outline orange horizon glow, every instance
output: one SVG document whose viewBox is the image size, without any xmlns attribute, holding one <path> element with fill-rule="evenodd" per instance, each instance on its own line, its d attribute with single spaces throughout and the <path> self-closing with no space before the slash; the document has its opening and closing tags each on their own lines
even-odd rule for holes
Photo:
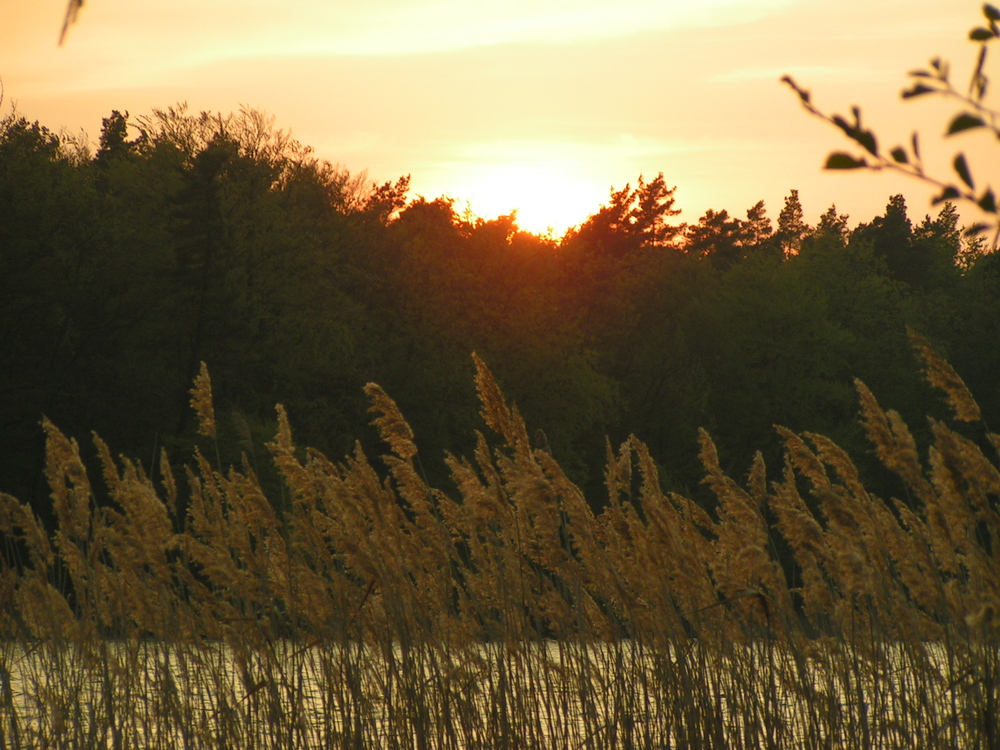
<svg viewBox="0 0 1000 750">
<path fill-rule="evenodd" d="M 931 212 L 932 189 L 896 175 L 823 172 L 826 153 L 850 147 L 838 132 L 806 115 L 779 77 L 791 73 L 823 110 L 845 112 L 858 103 L 886 146 L 907 141 L 914 124 L 921 130 L 928 170 L 948 177 L 954 152 L 965 149 L 979 174 L 1000 173 L 994 142 L 973 134 L 945 142 L 941 136 L 956 106 L 940 101 L 902 103 L 898 97 L 910 71 L 937 54 L 952 61 L 956 82 L 963 85 L 976 55 L 965 34 L 980 18 L 979 0 L 943 4 L 929 0 L 846 0 L 835 5 L 807 0 L 586 0 L 373 0 L 363 6 L 314 0 L 182 0 L 143 6 L 127 0 L 91 0 L 61 47 L 56 46 L 66 0 L 6 0 L 0 21 L 0 74 L 6 103 L 54 130 L 84 131 L 95 142 L 102 119 L 114 109 L 140 115 L 186 100 L 192 111 L 231 112 L 247 106 L 275 115 L 276 125 L 332 162 L 380 182 L 411 174 L 411 196 L 448 196 L 486 219 L 516 211 L 522 229 L 559 236 L 606 204 L 610 189 L 663 173 L 683 214 L 676 220 L 694 223 L 709 208 L 740 217 L 760 199 L 775 220 L 790 189 L 798 189 L 809 222 L 813 222 L 833 203 L 856 224 L 881 212 L 891 194 L 904 193 L 914 221 Z M 965 209 L 963 219 L 981 218 Z"/>
</svg>

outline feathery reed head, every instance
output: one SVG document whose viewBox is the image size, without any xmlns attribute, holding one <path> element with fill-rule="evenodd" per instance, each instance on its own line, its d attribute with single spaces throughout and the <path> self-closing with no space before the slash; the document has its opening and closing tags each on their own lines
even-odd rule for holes
<svg viewBox="0 0 1000 750">
<path fill-rule="evenodd" d="M 378 429 L 381 437 L 398 457 L 404 460 L 412 459 L 417 453 L 417 448 L 414 442 L 414 435 L 412 429 L 403 416 L 394 400 L 379 386 L 374 383 L 368 383 L 363 390 L 372 402 L 369 411 L 380 415 L 373 422 L 374 426 Z"/>
<path fill-rule="evenodd" d="M 196 448 L 184 503 L 165 452 L 156 485 L 136 461 L 117 459 L 96 439 L 110 504 L 98 505 L 77 446 L 47 421 L 47 466 L 57 526 L 50 536 L 28 507 L 0 493 L 0 727 L 17 747 L 118 745 L 263 746 L 564 747 L 668 746 L 684 735 L 694 747 L 898 746 L 902 737 L 941 737 L 927 747 L 994 746 L 995 727 L 983 705 L 1000 703 L 995 644 L 1000 639 L 999 470 L 974 444 L 936 421 L 926 467 L 898 413 L 884 411 L 859 381 L 863 422 L 882 462 L 906 481 L 909 502 L 886 503 L 868 492 L 848 455 L 821 435 L 777 430 L 784 443 L 784 473 L 771 481 L 759 452 L 743 487 L 726 474 L 708 432 L 700 432 L 701 458 L 716 502 L 710 509 L 662 488 L 650 449 L 633 436 L 617 451 L 606 445 L 609 503 L 599 518 L 544 445 L 532 446 L 522 420 L 481 360 L 474 358 L 483 418 L 507 443 L 494 450 L 479 432 L 473 457 L 446 456 L 456 492 L 447 494 L 428 485 L 414 468 L 415 438 L 396 405 L 377 385 L 366 386 L 379 432 L 391 448 L 386 476 L 374 470 L 360 447 L 336 466 L 316 451 L 296 449 L 285 410 L 277 406 L 278 433 L 268 447 L 283 482 L 281 510 L 271 505 L 246 455 L 241 469 L 212 468 Z M 215 436 L 211 386 L 204 363 L 191 394 L 203 436 Z M 934 359 L 932 376 L 957 389 L 946 365 Z"/>
<path fill-rule="evenodd" d="M 200 364 L 200 371 L 194 380 L 194 384 L 190 391 L 191 395 L 190 404 L 197 414 L 199 422 L 199 434 L 208 437 L 216 437 L 216 427 L 210 378 L 206 364 L 203 360 Z"/>
<path fill-rule="evenodd" d="M 968 422 L 982 421 L 980 409 L 964 382 L 947 361 L 931 347 L 930 343 L 908 326 L 907 332 L 914 347 L 921 356 L 925 365 L 924 370 L 925 376 L 929 383 L 943 391 L 956 419 Z"/>
<path fill-rule="evenodd" d="M 530 444 L 525 425 L 516 408 L 509 407 L 501 390 L 490 370 L 477 354 L 473 353 L 473 359 L 476 369 L 476 376 L 475 380 L 481 405 L 481 413 L 488 426 L 495 432 L 503 437 L 509 445 L 530 451 Z"/>
</svg>

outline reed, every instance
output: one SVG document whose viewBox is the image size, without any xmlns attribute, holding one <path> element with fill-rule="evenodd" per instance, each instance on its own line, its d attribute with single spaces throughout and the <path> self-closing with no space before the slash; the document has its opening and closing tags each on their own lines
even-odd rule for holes
<svg viewBox="0 0 1000 750">
<path fill-rule="evenodd" d="M 109 502 L 98 505 L 78 445 L 46 421 L 48 478 L 57 526 L 49 533 L 17 499 L 0 495 L 0 525 L 5 551 L 0 578 L 0 747 L 221 748 L 785 748 L 999 747 L 1000 743 L 1000 544 L 998 436 L 987 430 L 971 395 L 948 364 L 914 333 L 931 384 L 943 391 L 963 429 L 933 421 L 933 447 L 922 457 L 905 423 L 858 383 L 862 420 L 878 457 L 904 483 L 905 498 L 880 498 L 867 491 L 848 455 L 823 436 L 783 431 L 785 462 L 772 481 L 759 455 L 742 483 L 724 474 L 708 433 L 700 436 L 706 484 L 719 500 L 711 515 L 689 498 L 663 491 L 649 450 L 635 437 L 607 451 L 607 502 L 597 514 L 548 451 L 532 447 L 525 424 L 478 357 L 476 380 L 486 427 L 471 457 L 447 456 L 453 487 L 432 488 L 421 479 L 413 434 L 394 401 L 374 384 L 365 388 L 387 452 L 377 469 L 359 446 L 338 463 L 296 445 L 284 410 L 269 452 L 286 485 L 287 503 L 268 499 L 249 462 L 223 470 L 198 454 L 180 482 L 165 454 L 153 478 L 139 462 L 117 458 L 95 437 Z M 203 435 L 215 439 L 211 384 L 204 367 L 191 393 Z"/>
</svg>

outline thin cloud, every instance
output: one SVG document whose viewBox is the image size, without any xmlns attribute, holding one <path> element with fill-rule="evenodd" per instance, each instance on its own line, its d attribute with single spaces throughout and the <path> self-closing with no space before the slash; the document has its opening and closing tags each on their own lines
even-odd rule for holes
<svg viewBox="0 0 1000 750">
<path fill-rule="evenodd" d="M 736 83 L 763 80 L 778 81 L 783 75 L 791 75 L 798 80 L 850 82 L 872 81 L 881 79 L 883 75 L 879 69 L 839 66 L 802 66 L 791 65 L 782 67 L 735 68 L 711 75 L 707 80 L 712 83 Z"/>
<path fill-rule="evenodd" d="M 389 6 L 369 15 L 355 15 L 351 20 L 357 23 L 345 34 L 318 42 L 317 51 L 338 54 L 407 54 L 457 50 L 480 46 L 524 42 L 549 42 L 564 43 L 607 38 L 654 30 L 667 30 L 737 24 L 763 18 L 791 4 L 791 0 L 702 0 L 698 4 L 685 0 L 635 0 L 610 4 L 604 0 L 517 0 L 500 4 L 483 0 L 438 0 L 433 2 L 382 3 Z"/>
<path fill-rule="evenodd" d="M 794 0 L 622 0 L 614 4 L 603 0 L 453 0 L 373 0 L 367 3 L 315 2 L 278 3 L 273 0 L 216 0 L 212 2 L 181 0 L 159 8 L 151 25 L 149 8 L 137 9 L 134 2 L 107 0 L 101 13 L 88 13 L 87 25 L 75 29 L 69 48 L 108 43 L 101 29 L 114 35 L 116 48 L 141 53 L 130 60 L 141 65 L 169 49 L 172 58 L 182 64 L 188 57 L 203 62 L 248 56 L 391 55 L 420 54 L 520 42 L 566 43 L 609 38 L 650 31 L 734 25 L 768 17 L 792 5 Z"/>
</svg>

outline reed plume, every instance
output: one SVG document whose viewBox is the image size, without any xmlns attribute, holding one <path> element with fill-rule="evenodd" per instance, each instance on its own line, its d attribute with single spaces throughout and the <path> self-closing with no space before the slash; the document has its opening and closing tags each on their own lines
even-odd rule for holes
<svg viewBox="0 0 1000 750">
<path fill-rule="evenodd" d="M 924 374 L 929 383 L 942 391 L 957 420 L 968 422 L 979 422 L 982 418 L 979 406 L 963 381 L 950 364 L 933 348 L 927 340 L 908 326 L 907 332 L 911 342 L 924 362 Z"/>
<path fill-rule="evenodd" d="M 190 403 L 198 419 L 198 431 L 202 436 L 216 438 L 216 425 L 213 402 L 211 381 L 206 363 L 201 362 L 199 373 L 196 377 L 191 392 L 191 399 Z"/>
<path fill-rule="evenodd" d="M 281 501 L 268 496 L 248 458 L 233 467 L 211 466 L 198 450 L 183 473 L 162 453 L 157 480 L 94 436 L 106 493 L 98 504 L 77 444 L 46 421 L 46 469 L 57 526 L 47 531 L 25 505 L 0 494 L 0 531 L 5 545 L 0 581 L 0 743 L 8 746 L 449 748 L 576 747 L 896 747 L 920 736 L 929 747 L 992 746 L 998 727 L 1000 610 L 1000 471 L 976 441 L 942 422 L 931 421 L 932 446 L 922 454 L 907 426 L 858 382 L 861 418 L 877 457 L 903 480 L 905 497 L 883 499 L 870 492 L 849 455 L 825 436 L 779 429 L 785 460 L 771 476 L 759 453 L 744 480 L 727 476 L 708 432 L 699 435 L 706 484 L 717 501 L 711 511 L 681 494 L 664 491 L 654 457 L 636 436 L 607 451 L 604 503 L 585 497 L 545 446 L 532 446 L 527 427 L 478 356 L 476 382 L 485 426 L 470 457 L 446 455 L 452 485 L 433 488 L 419 471 L 417 441 L 397 404 L 377 385 L 365 387 L 387 454 L 374 464 L 359 446 L 338 462 L 295 444 L 286 411 L 277 407 L 277 433 L 267 447 L 283 484 Z M 944 389 L 959 422 L 978 414 L 960 381 L 925 341 L 914 338 L 934 386 Z M 215 436 L 210 383 L 203 367 L 191 392 L 202 435 Z"/>
</svg>

